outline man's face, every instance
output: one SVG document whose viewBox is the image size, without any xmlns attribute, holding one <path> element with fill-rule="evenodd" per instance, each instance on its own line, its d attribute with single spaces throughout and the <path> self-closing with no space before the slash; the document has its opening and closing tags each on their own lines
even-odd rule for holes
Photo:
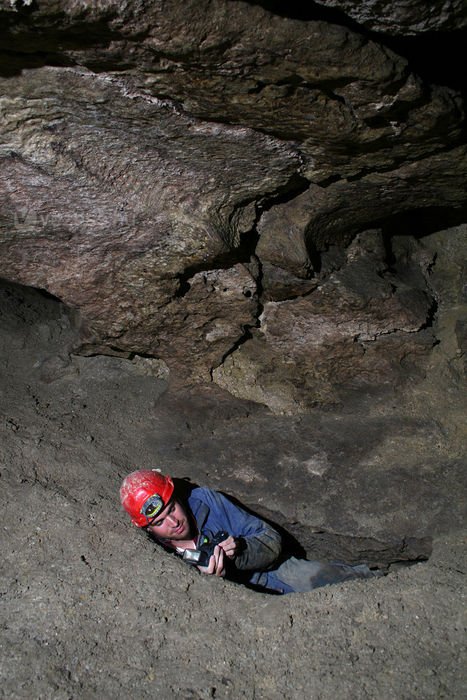
<svg viewBox="0 0 467 700">
<path fill-rule="evenodd" d="M 156 538 L 177 541 L 187 540 L 191 538 L 191 524 L 187 513 L 183 506 L 176 500 L 172 499 L 162 511 L 158 515 L 155 520 L 148 529 Z"/>
</svg>

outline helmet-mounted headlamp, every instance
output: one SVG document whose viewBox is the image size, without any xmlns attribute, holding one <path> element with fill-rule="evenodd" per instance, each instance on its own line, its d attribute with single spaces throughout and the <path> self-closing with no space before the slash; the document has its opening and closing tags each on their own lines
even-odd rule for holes
<svg viewBox="0 0 467 700">
<path fill-rule="evenodd" d="M 152 494 L 144 503 L 140 511 L 140 512 L 147 520 L 149 525 L 157 516 L 165 506 L 164 502 L 162 498 L 159 494 Z"/>
</svg>

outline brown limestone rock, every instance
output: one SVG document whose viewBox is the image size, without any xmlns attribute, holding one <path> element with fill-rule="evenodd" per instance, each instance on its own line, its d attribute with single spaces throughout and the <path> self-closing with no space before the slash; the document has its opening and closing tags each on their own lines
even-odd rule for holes
<svg viewBox="0 0 467 700">
<path fill-rule="evenodd" d="M 426 318 L 426 291 L 409 265 L 393 279 L 382 263 L 384 253 L 367 250 L 357 261 L 355 244 L 346 251 L 355 235 L 409 210 L 465 207 L 466 148 L 463 144 L 463 97 L 454 90 L 425 82 L 412 72 L 406 59 L 363 34 L 330 21 L 290 19 L 251 3 L 222 0 L 84 3 L 79 0 L 45 0 L 38 3 L 1 2 L 0 119 L 1 196 L 0 229 L 1 276 L 17 282 L 45 289 L 77 311 L 83 352 L 143 353 L 168 362 L 175 376 L 207 377 L 215 366 L 220 374 L 259 344 L 253 365 L 268 357 L 268 372 L 278 365 L 273 387 L 309 386 L 316 396 L 335 377 L 340 387 L 349 384 L 353 375 L 374 377 L 370 357 L 390 363 L 380 374 L 384 382 Z M 313 363 L 300 348 L 327 348 Z"/>
<path fill-rule="evenodd" d="M 207 373 L 214 359 L 218 362 L 243 334 L 243 325 L 256 324 L 256 283 L 241 263 L 250 257 L 239 246 L 252 224 L 251 200 L 286 186 L 298 163 L 294 150 L 266 136 L 242 128 L 202 124 L 159 103 L 129 96 L 113 83 L 68 69 L 45 68 L 26 72 L 13 83 L 3 80 L 1 157 L 2 161 L 0 237 L 3 276 L 19 283 L 43 288 L 79 311 L 82 339 L 87 351 L 107 348 L 153 354 L 188 371 Z M 183 288 L 192 278 L 190 291 L 185 296 Z"/>
<path fill-rule="evenodd" d="M 433 301 L 425 285 L 423 276 L 419 277 L 420 286 L 410 286 L 400 277 L 375 263 L 376 252 L 381 248 L 379 233 L 375 230 L 356 239 L 348 249 L 347 264 L 339 271 L 333 273 L 312 292 L 304 297 L 278 302 L 266 302 L 259 325 L 252 338 L 227 357 L 223 365 L 214 371 L 213 376 L 216 382 L 236 395 L 266 403 L 274 412 L 306 411 L 311 405 L 337 403 L 347 391 L 360 387 L 379 387 L 397 382 L 404 370 L 404 365 L 420 359 L 431 348 L 433 341 L 430 332 L 421 332 L 428 322 Z M 420 263 L 412 258 L 415 268 Z"/>
<path fill-rule="evenodd" d="M 389 0 L 316 0 L 317 3 L 328 8 L 339 9 L 360 24 L 372 30 L 393 34 L 409 35 L 430 32 L 451 31 L 467 27 L 467 8 L 464 0 L 435 0 L 428 3 L 424 0 L 411 0 L 407 2 L 393 2 Z"/>
<path fill-rule="evenodd" d="M 295 275 L 305 277 L 312 268 L 311 256 L 316 252 L 323 252 L 331 245 L 346 246 L 358 230 L 381 220 L 421 207 L 441 207 L 461 209 L 465 204 L 465 184 L 467 177 L 467 146 L 461 145 L 451 150 L 438 153 L 414 163 L 405 163 L 395 170 L 372 173 L 355 180 L 342 180 L 324 187 L 313 184 L 305 191 L 291 201 L 275 205 L 263 214 L 258 225 L 260 236 L 257 251 L 261 258 L 291 272 Z"/>
<path fill-rule="evenodd" d="M 401 160 L 417 160 L 461 137 L 459 114 L 461 102 L 456 92 L 423 84 L 409 69 L 406 59 L 363 35 L 338 24 L 315 20 L 304 21 L 280 16 L 255 5 L 234 0 L 188 0 L 182 3 L 123 3 L 88 4 L 73 0 L 35 3 L 28 11 L 19 12 L 8 3 L 3 3 L 5 19 L 0 37 L 5 51 L 3 71 L 20 70 L 22 61 L 36 66 L 48 56 L 50 63 L 83 66 L 98 73 L 107 73 L 122 82 L 129 94 L 140 94 L 171 101 L 187 112 L 205 120 L 233 123 L 267 132 L 286 141 L 300 142 L 308 177 L 314 181 L 339 175 L 354 175 L 370 168 L 391 168 Z M 435 128 L 441 117 L 443 129 Z"/>
</svg>

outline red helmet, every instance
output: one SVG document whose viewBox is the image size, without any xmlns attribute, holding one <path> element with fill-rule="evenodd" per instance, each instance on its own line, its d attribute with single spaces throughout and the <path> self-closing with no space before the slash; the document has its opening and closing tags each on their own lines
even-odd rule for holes
<svg viewBox="0 0 467 700">
<path fill-rule="evenodd" d="M 168 503 L 173 495 L 174 485 L 171 478 L 162 474 L 155 470 L 140 470 L 130 473 L 124 480 L 120 489 L 120 499 L 123 506 L 130 516 L 133 523 L 139 527 L 148 526 L 151 522 Z"/>
</svg>

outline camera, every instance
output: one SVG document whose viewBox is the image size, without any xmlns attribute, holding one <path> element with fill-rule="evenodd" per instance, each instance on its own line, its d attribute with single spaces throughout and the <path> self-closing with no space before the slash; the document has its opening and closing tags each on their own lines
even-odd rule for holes
<svg viewBox="0 0 467 700">
<path fill-rule="evenodd" d="M 209 538 L 205 535 L 201 535 L 198 542 L 197 549 L 186 549 L 183 554 L 183 559 L 190 564 L 201 566 L 207 566 L 214 551 L 215 546 L 229 537 L 229 533 L 222 531 L 218 531 L 213 537 Z"/>
</svg>

